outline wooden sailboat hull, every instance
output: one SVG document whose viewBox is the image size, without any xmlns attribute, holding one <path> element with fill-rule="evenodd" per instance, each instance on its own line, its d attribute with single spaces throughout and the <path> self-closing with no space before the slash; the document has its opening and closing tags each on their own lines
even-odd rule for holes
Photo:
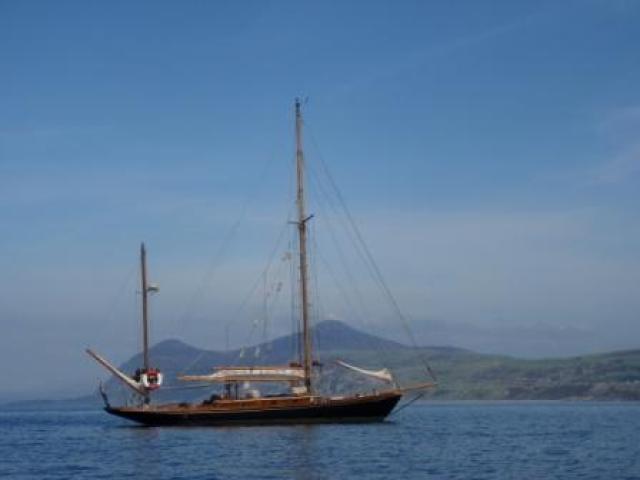
<svg viewBox="0 0 640 480">
<path fill-rule="evenodd" d="M 384 420 L 400 400 L 402 393 L 394 391 L 377 394 L 345 397 L 289 397 L 218 401 L 208 405 L 167 405 L 136 407 L 109 407 L 105 409 L 108 413 L 149 426 L 201 426 L 324 423 L 374 422 Z"/>
</svg>

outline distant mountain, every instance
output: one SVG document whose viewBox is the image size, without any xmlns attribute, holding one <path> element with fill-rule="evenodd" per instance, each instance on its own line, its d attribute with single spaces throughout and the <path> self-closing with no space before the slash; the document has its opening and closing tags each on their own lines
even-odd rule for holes
<svg viewBox="0 0 640 480">
<path fill-rule="evenodd" d="M 488 400 L 537 399 L 552 400 L 565 399 L 640 400 L 640 350 L 636 350 L 558 359 L 527 360 L 498 355 L 489 355 L 452 347 L 427 347 L 415 348 L 365 333 L 339 321 L 323 321 L 314 328 L 313 335 L 316 355 L 324 366 L 319 370 L 318 385 L 320 390 L 330 393 L 376 388 L 380 386 L 365 378 L 335 365 L 334 360 L 340 358 L 365 368 L 391 368 L 402 385 L 426 381 L 424 361 L 428 362 L 438 377 L 438 388 L 428 392 L 425 397 L 439 399 L 484 399 Z M 188 372 L 209 372 L 214 365 L 285 364 L 296 357 L 296 336 L 288 335 L 242 350 L 224 352 L 201 350 L 176 340 L 168 340 L 155 345 L 150 352 L 153 362 L 165 372 L 168 386 L 177 386 L 176 374 Z M 137 355 L 122 366 L 123 371 L 131 372 L 142 363 L 141 355 Z M 175 397 L 176 393 L 172 391 L 166 397 Z M 197 396 L 195 392 L 186 396 L 193 398 Z"/>
<path fill-rule="evenodd" d="M 578 399 L 583 400 L 640 400 L 640 350 L 634 350 L 556 359 L 529 360 L 497 355 L 489 355 L 452 347 L 413 347 L 367 334 L 338 321 L 323 321 L 316 326 L 313 334 L 316 357 L 323 365 L 318 370 L 317 386 L 322 392 L 331 393 L 380 388 L 379 384 L 336 365 L 334 360 L 338 358 L 365 368 L 391 368 L 401 385 L 426 381 L 424 361 L 429 363 L 438 376 L 438 388 L 427 392 L 425 398 L 439 399 L 492 400 L 515 400 L 519 399 L 544 400 Z M 178 340 L 165 340 L 153 346 L 150 351 L 153 364 L 165 372 L 165 388 L 157 395 L 158 401 L 181 400 L 195 401 L 209 393 L 208 389 L 174 389 L 182 384 L 175 379 L 180 373 L 208 372 L 216 365 L 284 364 L 296 358 L 297 336 L 288 335 L 242 350 L 223 352 L 198 349 Z M 78 408 L 98 405 L 98 395 L 93 395 L 66 402 L 20 402 L 17 406 L 31 405 L 35 408 L 49 408 L 53 405 L 66 408 Z M 114 402 L 124 398 L 122 389 L 115 379 L 110 379 L 105 386 L 114 396 Z M 119 367 L 126 372 L 133 372 L 143 362 L 140 353 Z"/>
<path fill-rule="evenodd" d="M 198 349 L 175 339 L 162 341 L 151 348 L 149 352 L 154 364 L 170 375 L 175 373 L 198 372 L 210 371 L 215 365 L 285 364 L 297 358 L 297 336 L 287 335 L 243 349 L 238 349 L 226 352 Z M 340 321 L 329 320 L 318 323 L 313 329 L 313 338 L 316 353 L 321 357 L 327 352 L 373 352 L 377 350 L 405 350 L 409 348 L 403 344 L 373 336 L 355 329 Z M 137 354 L 119 367 L 126 372 L 132 372 L 142 364 L 142 354 Z M 176 381 L 172 377 L 171 382 Z"/>
<path fill-rule="evenodd" d="M 286 364 L 299 357 L 298 335 L 287 335 L 243 349 L 238 349 L 226 352 L 197 349 L 178 340 L 165 340 L 152 347 L 149 352 L 153 365 L 163 370 L 166 387 L 185 386 L 176 379 L 179 374 L 210 372 L 214 366 L 229 365 L 259 365 Z M 410 348 L 400 343 L 380 338 L 357 330 L 340 321 L 329 320 L 318 323 L 313 329 L 314 351 L 318 360 L 328 360 L 321 370 L 322 373 L 330 372 L 332 376 L 341 377 L 353 375 L 341 368 L 337 370 L 331 362 L 336 358 L 350 359 L 363 357 L 368 360 L 378 351 L 410 351 Z M 118 368 L 125 372 L 134 372 L 142 363 L 142 354 L 137 354 Z M 367 380 L 355 378 L 350 381 L 342 381 L 340 385 L 356 387 Z M 179 393 L 172 391 L 158 394 L 166 399 L 177 399 Z M 113 377 L 107 384 L 108 389 L 116 386 L 119 382 Z M 328 390 L 334 390 L 339 386 L 334 381 Z M 321 382 L 328 375 L 320 375 L 320 386 L 326 385 Z M 186 396 L 193 397 L 198 392 L 190 392 Z M 379 361 L 374 361 L 376 366 L 382 367 Z"/>
</svg>

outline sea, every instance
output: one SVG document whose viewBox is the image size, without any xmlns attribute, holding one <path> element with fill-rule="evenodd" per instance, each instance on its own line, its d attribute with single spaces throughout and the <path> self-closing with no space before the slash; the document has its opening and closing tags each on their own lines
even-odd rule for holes
<svg viewBox="0 0 640 480">
<path fill-rule="evenodd" d="M 387 422 L 370 424 L 231 427 L 141 427 L 99 411 L 0 411 L 0 477 L 11 479 L 226 479 L 381 479 L 640 479 L 640 403 L 518 402 L 416 402 L 393 415 Z"/>
</svg>

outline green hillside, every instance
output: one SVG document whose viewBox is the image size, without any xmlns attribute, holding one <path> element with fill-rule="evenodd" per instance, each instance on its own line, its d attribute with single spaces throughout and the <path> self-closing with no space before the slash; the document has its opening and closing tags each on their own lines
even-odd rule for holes
<svg viewBox="0 0 640 480">
<path fill-rule="evenodd" d="M 568 399 L 603 400 L 640 400 L 640 350 L 627 351 L 560 359 L 525 360 L 502 356 L 484 355 L 472 352 L 457 351 L 445 354 L 426 349 L 422 352 L 438 375 L 439 388 L 429 393 L 428 398 L 449 399 L 513 400 L 555 400 Z M 400 368 L 401 375 L 405 381 L 418 379 L 420 374 L 416 367 Z"/>
<path fill-rule="evenodd" d="M 570 399 L 617 400 L 640 400 L 640 350 L 635 350 L 560 359 L 525 360 L 506 357 L 471 354 L 458 358 L 434 360 L 434 368 L 442 375 L 441 387 L 432 395 L 437 398 L 480 399 L 542 399 L 547 400 Z"/>
</svg>

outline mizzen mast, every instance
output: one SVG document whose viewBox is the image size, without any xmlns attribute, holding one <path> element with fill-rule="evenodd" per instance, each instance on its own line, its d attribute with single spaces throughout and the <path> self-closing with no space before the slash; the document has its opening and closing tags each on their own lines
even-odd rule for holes
<svg viewBox="0 0 640 480">
<path fill-rule="evenodd" d="M 145 372 L 149 369 L 148 336 L 149 327 L 148 324 L 148 291 L 147 279 L 146 256 L 145 244 L 141 243 L 140 251 L 141 273 L 142 312 L 143 334 L 143 368 Z"/>
<path fill-rule="evenodd" d="M 312 350 L 309 321 L 308 280 L 307 243 L 307 235 L 306 222 L 312 217 L 306 215 L 305 208 L 304 181 L 304 156 L 302 142 L 302 120 L 300 99 L 296 98 L 295 103 L 295 126 L 296 148 L 297 194 L 296 198 L 298 218 L 296 223 L 298 228 L 299 242 L 300 293 L 302 320 L 302 334 L 303 356 L 304 380 L 306 389 L 308 393 L 312 393 Z"/>
</svg>

